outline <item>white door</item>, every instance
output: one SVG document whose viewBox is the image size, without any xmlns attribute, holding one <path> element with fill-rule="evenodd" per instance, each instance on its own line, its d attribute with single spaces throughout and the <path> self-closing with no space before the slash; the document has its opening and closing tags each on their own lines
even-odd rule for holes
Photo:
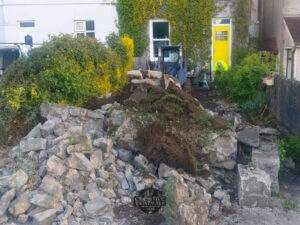
<svg viewBox="0 0 300 225">
<path fill-rule="evenodd" d="M 20 43 L 24 43 L 25 41 L 25 37 L 28 35 L 32 37 L 33 43 L 35 43 L 35 22 L 33 21 L 23 21 L 19 23 L 19 41 Z"/>
</svg>

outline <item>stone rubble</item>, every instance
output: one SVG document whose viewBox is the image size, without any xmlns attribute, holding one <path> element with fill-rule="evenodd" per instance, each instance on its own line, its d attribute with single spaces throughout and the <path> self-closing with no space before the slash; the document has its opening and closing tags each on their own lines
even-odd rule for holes
<svg viewBox="0 0 300 225">
<path fill-rule="evenodd" d="M 209 219 L 218 217 L 223 209 L 231 207 L 231 198 L 228 190 L 223 190 L 219 181 L 215 179 L 212 172 L 213 168 L 232 171 L 238 166 L 238 195 L 240 205 L 267 207 L 271 192 L 278 189 L 278 163 L 274 148 L 269 151 L 264 151 L 256 140 L 250 145 L 256 148 L 252 153 L 252 162 L 255 169 L 236 164 L 237 152 L 237 141 L 235 132 L 230 132 L 223 134 L 212 134 L 204 151 L 209 160 L 201 169 L 209 175 L 205 177 L 194 177 L 180 170 L 176 170 L 163 163 L 155 166 L 139 153 L 139 144 L 136 140 L 138 130 L 133 120 L 122 111 L 118 103 L 103 105 L 100 109 L 93 111 L 72 106 L 53 104 L 42 104 L 40 108 L 42 117 L 47 119 L 43 124 L 39 124 L 31 130 L 27 136 L 21 140 L 20 144 L 11 150 L 10 157 L 15 160 L 18 165 L 29 164 L 32 169 L 28 171 L 22 167 L 14 173 L 0 177 L 0 221 L 9 222 L 13 224 L 37 224 L 41 225 L 72 224 L 104 224 L 109 225 L 128 224 L 125 217 L 121 220 L 115 217 L 114 208 L 124 205 L 132 204 L 132 200 L 138 191 L 151 187 L 164 191 L 167 198 L 167 205 L 161 209 L 161 213 L 168 223 L 175 225 L 206 225 Z M 258 132 L 269 135 L 276 134 L 275 130 L 261 130 Z"/>
</svg>

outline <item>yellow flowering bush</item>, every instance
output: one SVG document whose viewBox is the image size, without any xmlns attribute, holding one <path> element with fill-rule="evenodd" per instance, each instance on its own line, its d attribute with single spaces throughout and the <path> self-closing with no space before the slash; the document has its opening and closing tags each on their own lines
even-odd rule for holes
<svg viewBox="0 0 300 225">
<path fill-rule="evenodd" d="M 6 70 L 0 83 L 0 118 L 9 122 L 31 115 L 33 111 L 37 111 L 38 107 L 41 102 L 53 102 L 81 106 L 89 100 L 93 96 L 97 95 L 102 97 L 111 92 L 121 90 L 126 84 L 127 71 L 131 69 L 133 62 L 133 52 L 134 50 L 133 41 L 127 36 L 120 39 L 119 44 L 124 47 L 124 52 L 119 52 L 112 48 L 110 48 L 92 38 L 84 37 L 77 37 L 75 38 L 70 35 L 60 35 L 62 36 L 52 37 L 50 41 L 45 43 L 40 47 L 30 51 L 28 57 L 19 59 L 11 65 Z"/>
</svg>

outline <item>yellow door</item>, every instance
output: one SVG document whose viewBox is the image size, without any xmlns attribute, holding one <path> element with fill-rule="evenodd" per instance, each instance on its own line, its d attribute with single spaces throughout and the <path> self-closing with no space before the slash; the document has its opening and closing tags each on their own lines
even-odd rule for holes
<svg viewBox="0 0 300 225">
<path fill-rule="evenodd" d="M 224 61 L 227 65 L 228 69 L 229 68 L 230 56 L 230 26 L 213 26 L 213 68 L 219 60 Z"/>
</svg>

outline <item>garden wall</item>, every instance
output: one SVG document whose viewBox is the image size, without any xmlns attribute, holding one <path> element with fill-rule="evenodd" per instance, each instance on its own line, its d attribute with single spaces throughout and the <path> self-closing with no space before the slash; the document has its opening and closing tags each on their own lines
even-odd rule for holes
<svg viewBox="0 0 300 225">
<path fill-rule="evenodd" d="M 275 86 L 268 88 L 268 92 L 270 96 L 270 106 L 271 110 L 275 115 L 279 121 L 289 128 L 290 131 L 297 135 L 300 135 L 300 82 L 293 80 L 289 80 L 279 76 L 275 76 Z"/>
</svg>

